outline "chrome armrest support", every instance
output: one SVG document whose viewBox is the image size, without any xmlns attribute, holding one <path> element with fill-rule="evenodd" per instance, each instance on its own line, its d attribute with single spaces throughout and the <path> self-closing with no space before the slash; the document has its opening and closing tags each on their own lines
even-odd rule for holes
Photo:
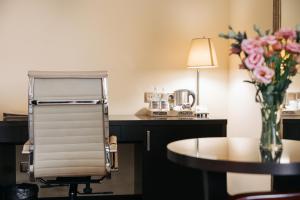
<svg viewBox="0 0 300 200">
<path fill-rule="evenodd" d="M 109 158 L 110 156 L 111 171 L 118 171 L 119 166 L 118 165 L 118 154 L 117 141 L 117 137 L 113 135 L 109 137 L 109 154 L 110 154 Z"/>
<path fill-rule="evenodd" d="M 32 142 L 29 138 L 29 140 L 27 140 L 23 146 L 22 153 L 29 156 L 29 158 L 27 162 L 20 162 L 20 172 L 24 173 L 28 173 L 30 176 L 30 180 L 33 181 L 34 181 L 33 172 L 33 165 L 32 161 L 33 155 L 33 149 L 34 147 Z"/>
<path fill-rule="evenodd" d="M 22 150 L 22 154 L 30 154 L 30 153 L 31 149 L 30 151 L 31 147 L 31 141 L 29 140 L 27 140 L 23 146 Z"/>
</svg>

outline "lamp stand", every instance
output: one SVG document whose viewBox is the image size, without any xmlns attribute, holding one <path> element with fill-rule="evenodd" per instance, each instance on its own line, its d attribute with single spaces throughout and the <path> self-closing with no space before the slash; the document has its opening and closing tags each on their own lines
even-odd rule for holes
<svg viewBox="0 0 300 200">
<path fill-rule="evenodd" d="M 200 69 L 197 69 L 197 80 L 196 95 L 196 102 L 195 111 L 196 117 L 203 118 L 208 118 L 208 114 L 209 114 L 206 109 L 204 112 L 203 108 L 200 107 L 200 100 L 199 102 L 200 97 L 199 97 L 200 95 L 199 90 L 200 74 Z"/>
<path fill-rule="evenodd" d="M 200 75 L 199 77 L 200 73 L 200 71 L 201 70 L 197 69 L 197 83 L 196 87 L 197 85 L 196 90 L 196 110 L 199 105 L 199 81 Z"/>
</svg>

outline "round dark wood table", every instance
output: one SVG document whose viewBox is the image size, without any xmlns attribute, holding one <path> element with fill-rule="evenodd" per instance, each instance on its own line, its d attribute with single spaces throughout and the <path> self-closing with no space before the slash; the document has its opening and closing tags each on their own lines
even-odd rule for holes
<svg viewBox="0 0 300 200">
<path fill-rule="evenodd" d="M 274 176 L 291 175 L 300 175 L 300 141 L 290 140 L 282 140 L 283 144 L 283 152 L 261 152 L 259 148 L 259 139 L 251 138 L 236 138 L 222 137 L 212 138 L 201 138 L 189 139 L 172 142 L 167 145 L 167 155 L 168 159 L 177 164 L 201 170 L 203 173 L 204 199 L 227 199 L 226 172 L 248 173 L 261 174 L 270 174 Z"/>
</svg>

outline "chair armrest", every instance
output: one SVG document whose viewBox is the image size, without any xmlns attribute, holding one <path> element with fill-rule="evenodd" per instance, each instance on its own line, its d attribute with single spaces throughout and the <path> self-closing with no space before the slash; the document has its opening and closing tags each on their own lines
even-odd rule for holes
<svg viewBox="0 0 300 200">
<path fill-rule="evenodd" d="M 33 166 L 31 160 L 32 160 L 31 156 L 32 158 L 32 154 L 33 146 L 31 140 L 29 140 L 31 139 L 27 140 L 23 146 L 22 150 L 22 154 L 29 155 L 29 160 L 25 162 L 20 162 L 20 172 L 25 173 L 29 173 L 30 177 L 30 180 L 33 181 L 34 181 L 33 174 Z"/>
<path fill-rule="evenodd" d="M 31 143 L 30 140 L 27 140 L 23 146 L 22 150 L 22 154 L 30 154 Z"/>
<path fill-rule="evenodd" d="M 110 153 L 111 161 L 111 171 L 118 171 L 118 154 L 117 141 L 117 137 L 113 135 L 111 137 L 110 135 L 109 142 Z"/>
</svg>

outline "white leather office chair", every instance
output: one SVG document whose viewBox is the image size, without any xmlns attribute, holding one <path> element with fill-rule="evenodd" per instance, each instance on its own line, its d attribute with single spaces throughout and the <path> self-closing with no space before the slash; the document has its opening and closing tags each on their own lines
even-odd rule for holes
<svg viewBox="0 0 300 200">
<path fill-rule="evenodd" d="M 30 71 L 28 75 L 29 77 L 28 111 L 29 131 L 29 140 L 23 150 L 30 154 L 29 159 L 29 172 L 32 179 L 39 180 L 48 185 L 57 184 L 66 184 L 70 185 L 69 194 L 70 199 L 76 199 L 77 195 L 77 188 L 78 184 L 88 184 L 101 181 L 104 177 L 110 177 L 110 172 L 118 170 L 117 153 L 117 144 L 116 137 L 109 137 L 108 105 L 107 98 L 107 72 L 54 72 Z"/>
</svg>

